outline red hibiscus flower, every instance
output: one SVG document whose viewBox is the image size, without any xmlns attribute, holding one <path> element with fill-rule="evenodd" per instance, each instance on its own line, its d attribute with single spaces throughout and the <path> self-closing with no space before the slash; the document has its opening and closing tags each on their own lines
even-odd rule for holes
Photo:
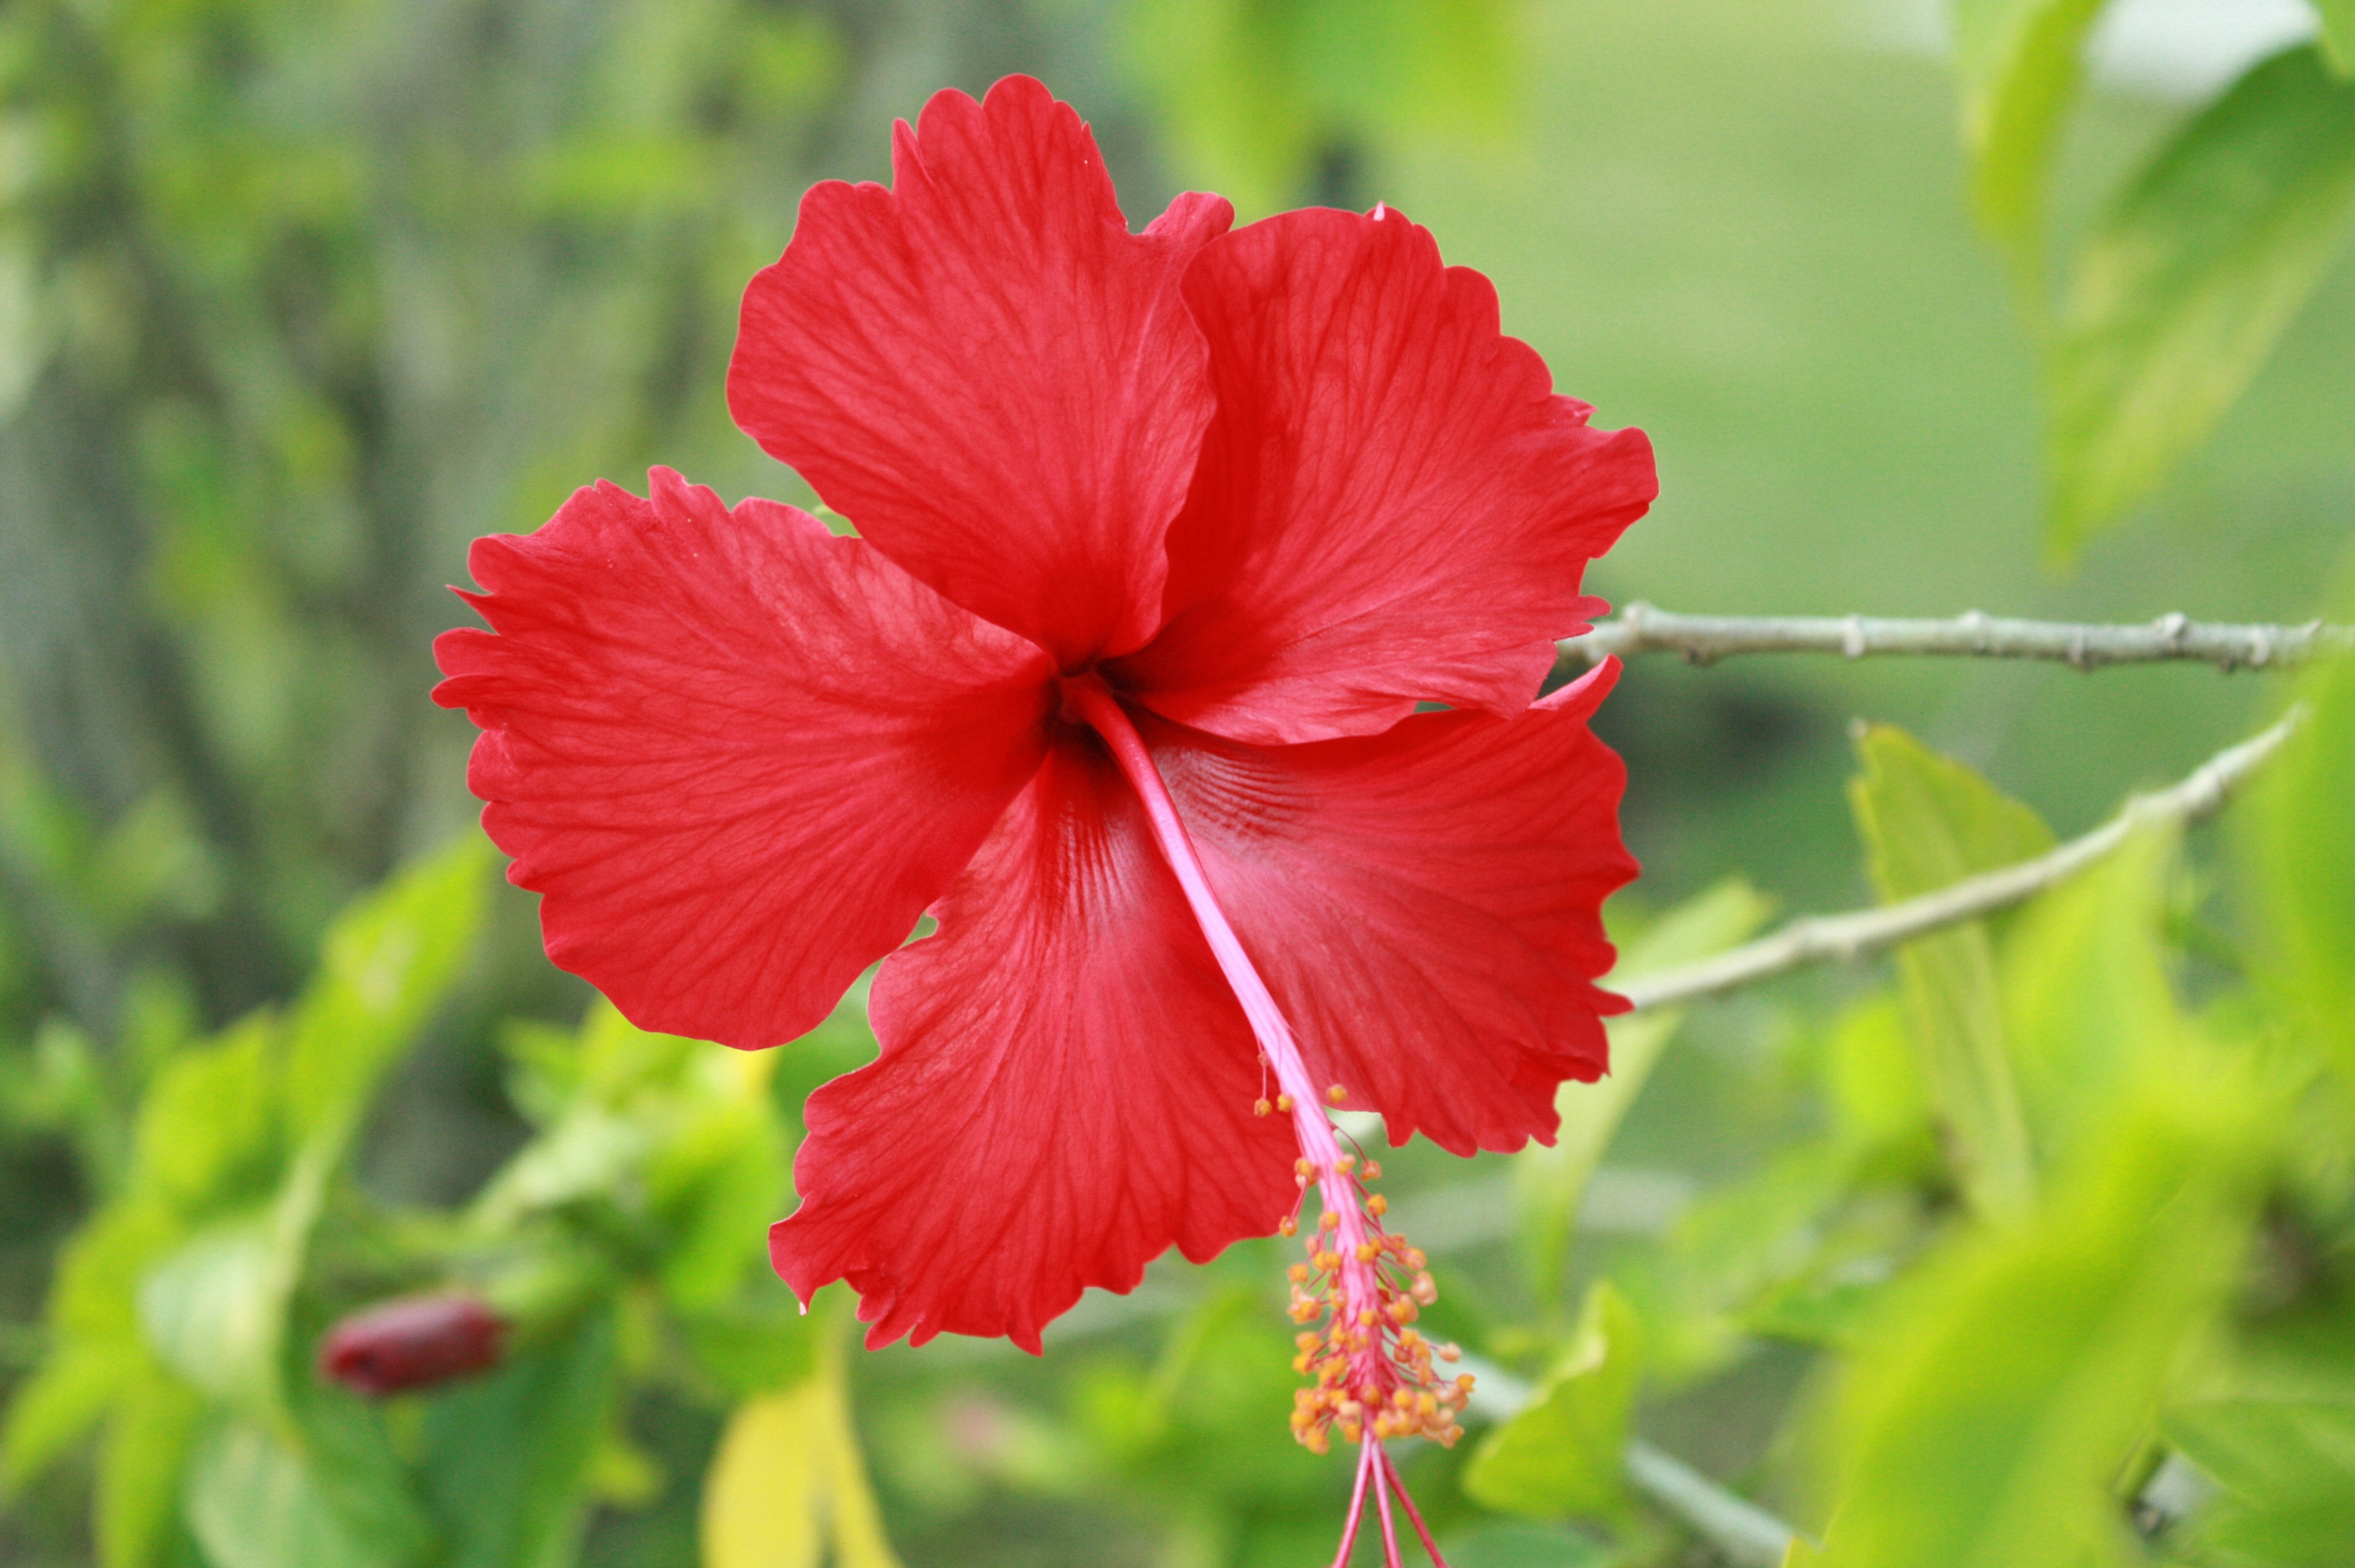
<svg viewBox="0 0 2355 1568">
<path fill-rule="evenodd" d="M 892 187 L 822 183 L 805 196 L 792 245 L 749 286 L 728 391 L 737 421 L 858 528 L 853 539 L 774 502 L 723 503 L 661 469 L 645 500 L 610 484 L 579 491 L 538 534 L 476 542 L 473 602 L 494 628 L 445 634 L 438 697 L 482 726 L 469 777 L 517 884 L 542 893 L 547 950 L 645 1027 L 757 1049 L 801 1035 L 879 957 L 871 1008 L 880 1059 L 815 1093 L 794 1171 L 801 1206 L 772 1232 L 775 1266 L 800 1296 L 847 1278 L 875 1344 L 943 1332 L 1007 1336 L 1026 1348 L 1091 1285 L 1124 1291 L 1172 1243 L 1192 1260 L 1284 1227 L 1312 1183 L 1325 1211 L 1294 1274 L 1305 1371 L 1300 1433 L 1366 1439 L 1359 1476 L 1389 1513 L 1379 1436 L 1449 1434 L 1462 1396 L 1408 1324 L 1429 1283 L 1337 1145 L 1323 1103 L 1339 1093 L 1459 1154 L 1551 1136 L 1556 1085 L 1604 1069 L 1602 900 L 1635 873 L 1615 830 L 1623 770 L 1586 725 L 1615 667 L 1536 701 L 1560 639 L 1600 610 L 1579 580 L 1657 491 L 1642 433 L 1596 432 L 1527 346 L 1500 334 L 1494 290 L 1394 212 L 1297 211 L 1234 230 L 1223 198 L 1189 194 L 1131 233 L 1087 127 L 1036 81 L 1009 77 L 980 101 L 945 91 L 896 134 Z M 938 933 L 901 945 L 928 910 Z"/>
</svg>

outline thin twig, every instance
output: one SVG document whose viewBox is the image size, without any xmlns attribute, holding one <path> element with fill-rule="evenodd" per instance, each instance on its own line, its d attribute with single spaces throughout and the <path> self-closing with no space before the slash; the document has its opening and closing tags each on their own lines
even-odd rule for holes
<svg viewBox="0 0 2355 1568">
<path fill-rule="evenodd" d="M 2109 665 L 2172 661 L 2205 662 L 2224 670 L 2288 668 L 2328 654 L 2355 652 L 2355 628 L 2314 621 L 2299 625 L 2196 623 L 2177 612 L 2143 624 L 2076 624 L 1990 617 L 1976 610 L 1952 619 L 1846 617 L 1706 616 L 1674 613 L 1638 602 L 1561 646 L 1563 660 L 1597 664 L 1606 656 L 1672 651 L 1699 665 L 1738 654 L 1785 652 L 1831 653 L 1852 658 L 1881 655 L 1919 655 L 2051 660 L 2085 671 Z"/>
<path fill-rule="evenodd" d="M 1717 994 L 1828 958 L 1850 960 L 2024 901 L 2101 860 L 2143 827 L 2194 822 L 2212 814 L 2248 776 L 2286 741 L 2302 718 L 2302 709 L 2294 709 L 2281 721 L 2245 741 L 2220 752 L 2179 783 L 2162 791 L 2135 796 L 2105 824 L 2035 859 L 1971 877 L 1928 894 L 1874 909 L 1798 919 L 1762 939 L 1699 962 L 1637 977 L 1614 987 L 1638 1009 Z"/>
</svg>

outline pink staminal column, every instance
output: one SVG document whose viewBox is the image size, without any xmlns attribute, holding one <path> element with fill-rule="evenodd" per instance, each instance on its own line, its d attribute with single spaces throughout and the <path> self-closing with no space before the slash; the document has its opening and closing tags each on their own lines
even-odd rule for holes
<svg viewBox="0 0 2355 1568">
<path fill-rule="evenodd" d="M 1449 1445 L 1463 1433 L 1457 1419 L 1471 1391 L 1472 1377 L 1440 1378 L 1432 1362 L 1458 1359 L 1455 1346 L 1433 1344 L 1411 1325 L 1436 1294 L 1423 1254 L 1380 1223 L 1387 1203 L 1364 1187 L 1380 1167 L 1344 1150 L 1327 1107 L 1347 1100 L 1343 1085 L 1317 1090 L 1287 1021 L 1217 901 L 1182 820 L 1141 736 L 1115 697 L 1092 675 L 1063 682 L 1065 709 L 1101 736 L 1143 803 L 1152 832 L 1276 1077 L 1279 1094 L 1256 1105 L 1259 1115 L 1289 1114 L 1300 1153 L 1295 1171 L 1304 1194 L 1313 1184 L 1321 1200 L 1317 1222 L 1305 1239 L 1305 1261 L 1292 1265 L 1292 1316 L 1302 1327 L 1295 1366 L 1315 1381 L 1297 1393 L 1292 1424 L 1296 1438 L 1314 1452 L 1327 1452 L 1334 1427 L 1361 1452 L 1336 1568 L 1348 1562 L 1370 1490 L 1390 1568 L 1401 1564 L 1391 1501 L 1394 1494 L 1433 1563 L 1445 1567 L 1382 1444 L 1394 1437 L 1420 1436 Z M 1281 1227 L 1285 1235 L 1298 1232 L 1298 1210 Z"/>
</svg>

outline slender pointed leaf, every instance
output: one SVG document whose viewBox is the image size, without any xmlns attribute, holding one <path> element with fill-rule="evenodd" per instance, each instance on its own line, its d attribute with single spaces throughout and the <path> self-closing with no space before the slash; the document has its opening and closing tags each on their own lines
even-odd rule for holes
<svg viewBox="0 0 2355 1568">
<path fill-rule="evenodd" d="M 2049 541 L 2058 556 L 2071 557 L 2088 535 L 2151 493 L 2215 429 L 2319 282 L 2355 214 L 2355 83 L 2330 74 L 2316 47 L 2304 47 L 2261 63 L 2181 131 L 2130 187 L 2079 253 L 2051 363 L 2052 498 Z"/>
<path fill-rule="evenodd" d="M 2085 875 L 2041 895 L 2006 934 L 2001 956 L 2001 980 L 2009 1045 L 2040 1150 L 2050 1157 L 2077 1141 L 2092 1115 L 2112 1099 L 2116 1082 L 2141 1063 L 2168 1058 L 2183 1039 L 2162 929 L 2169 880 L 2175 864 L 2176 838 L 2172 832 L 2147 829 Z"/>
<path fill-rule="evenodd" d="M 1957 0 L 1955 10 L 1963 97 L 1965 141 L 1971 157 L 1973 197 L 1982 223 L 2010 251 L 2030 299 L 2041 297 L 2041 247 L 2044 197 L 2060 133 L 2081 89 L 2084 44 L 2105 0 Z"/>
<path fill-rule="evenodd" d="M 1898 954 L 1906 1002 L 1934 1108 L 1966 1191 L 1982 1213 L 2016 1212 L 2027 1204 L 2035 1185 L 2030 1147 L 2009 1056 L 1990 941 L 1983 923 L 1974 923 L 1908 944 Z M 2051 846 L 2051 835 L 2031 810 L 2004 795 L 1966 767 L 1939 755 L 1892 726 L 1874 726 L 1861 733 L 1857 743 L 1863 772 L 1851 784 L 1852 805 L 1878 891 L 1889 902 L 1935 891 L 1972 874 L 2031 858 Z"/>
</svg>

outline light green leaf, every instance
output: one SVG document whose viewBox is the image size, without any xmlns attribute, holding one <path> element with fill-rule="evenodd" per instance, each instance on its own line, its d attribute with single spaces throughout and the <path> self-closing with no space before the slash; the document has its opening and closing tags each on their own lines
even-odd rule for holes
<svg viewBox="0 0 2355 1568">
<path fill-rule="evenodd" d="M 2326 59 L 2342 78 L 2355 73 L 2355 0 L 2312 0 L 2322 24 L 2322 45 Z"/>
<path fill-rule="evenodd" d="M 1121 54 L 1156 116 L 1184 182 L 1228 193 L 1246 218 L 1299 200 L 1318 157 L 1348 152 L 1375 152 L 1398 134 L 1499 136 L 1512 120 L 1522 6 L 1518 0 L 1141 0 L 1124 10 Z"/>
<path fill-rule="evenodd" d="M 1449 1568 L 1614 1568 L 1625 1561 L 1621 1552 L 1572 1528 L 1518 1523 L 1494 1524 L 1465 1536 L 1452 1537 L 1446 1548 Z"/>
<path fill-rule="evenodd" d="M 2164 1435 L 2222 1487 L 2227 1494 L 2200 1513 L 2193 1527 L 2200 1543 L 2222 1562 L 2262 1563 L 2285 1568 L 2341 1568 L 2355 1535 L 2355 1404 L 2233 1399 L 2188 1406 L 2170 1412 L 2163 1423 Z"/>
<path fill-rule="evenodd" d="M 1834 1022 L 1828 1043 L 1826 1071 L 1836 1136 L 1844 1146 L 1856 1150 L 1881 1147 L 1918 1136 L 1934 1121 L 1920 1055 L 1908 1035 L 1903 1009 L 1897 997 L 1881 992 L 1851 1006 Z"/>
<path fill-rule="evenodd" d="M 1576 1211 L 1596 1167 L 1682 1019 L 1682 1009 L 1664 1008 L 1610 1022 L 1610 1073 L 1595 1083 L 1564 1083 L 1556 1093 L 1560 1127 L 1552 1147 L 1532 1143 L 1515 1157 L 1517 1227 L 1525 1272 L 1538 1298 L 1550 1305 L 1560 1295 Z M 1772 902 L 1739 879 L 1729 879 L 1658 918 L 1623 951 L 1611 980 L 1628 978 L 1710 955 L 1741 943 L 1772 914 Z"/>
<path fill-rule="evenodd" d="M 62 1339 L 134 1348 L 142 1332 L 137 1295 L 142 1278 L 153 1263 L 175 1248 L 186 1235 L 186 1228 L 158 1205 L 130 1200 L 111 1206 L 73 1236 L 62 1251 L 48 1308 L 48 1322 Z"/>
<path fill-rule="evenodd" d="M 2031 297 L 2040 297 L 2043 199 L 2060 133 L 2080 91 L 2085 39 L 2104 7 L 2104 0 L 1957 0 L 1955 8 L 1966 145 L 1971 158 L 1973 197 L 1982 222 L 2011 252 Z"/>
<path fill-rule="evenodd" d="M 666 1244 L 658 1269 L 666 1296 L 679 1309 L 718 1305 L 732 1295 L 749 1269 L 763 1261 L 766 1227 L 785 1204 L 788 1187 L 786 1150 L 761 1083 L 734 1101 L 713 1105 L 677 1126 L 647 1167 L 646 1188 Z M 741 1057 L 746 1063 L 764 1058 Z"/>
<path fill-rule="evenodd" d="M 2139 1064 L 2171 1058 L 2182 1038 L 2162 933 L 2169 878 L 2175 863 L 2176 837 L 2171 832 L 2147 829 L 2087 873 L 2040 896 L 2008 932 L 2002 947 L 2001 982 L 2012 1054 L 2041 1150 L 2049 1157 L 2070 1147 L 2083 1132 L 2087 1117 L 2109 1103 L 2119 1078 Z"/>
<path fill-rule="evenodd" d="M 2197 448 L 2246 387 L 2286 327 L 2317 286 L 2355 213 L 2355 84 L 2330 75 L 2316 48 L 2296 48 L 2259 65 L 2183 129 L 2130 187 L 2078 255 L 2049 370 L 2053 411 L 2051 548 L 2065 559 L 2094 530 L 2150 493 L 2186 454 Z"/>
<path fill-rule="evenodd" d="M 1982 1213 L 2016 1212 L 2028 1203 L 2035 1185 L 2030 1145 L 2009 1061 L 1990 940 L 1983 923 L 1977 922 L 1906 944 L 1898 955 L 1906 1003 L 1935 1113 L 1949 1140 L 1964 1189 Z M 1893 726 L 1873 726 L 1859 734 L 1857 744 L 1863 773 L 1850 784 L 1851 802 L 1877 888 L 1885 901 L 1895 901 L 1940 889 L 1972 874 L 2031 858 L 2052 846 L 2051 835 L 2031 810 L 2003 795 L 1968 768 L 1939 755 Z"/>
<path fill-rule="evenodd" d="M 1830 1448 L 1837 1482 L 1828 1561 L 1855 1568 L 1931 1563 L 1945 1568 L 2073 1568 L 2126 1561 L 2113 1486 L 2147 1430 L 2169 1373 L 2225 1304 L 2248 1232 L 2266 1133 L 2253 1092 L 2223 1065 L 2192 1076 L 2159 1074 L 2100 1116 L 2101 1137 L 2065 1169 L 2041 1211 L 2007 1225 L 1966 1232 L 1902 1286 L 1846 1368 L 1831 1406 Z"/>
<path fill-rule="evenodd" d="M 268 1413 L 275 1400 L 285 1292 L 293 1283 L 274 1229 L 265 1215 L 216 1226 L 197 1235 L 147 1274 L 139 1289 L 139 1309 L 148 1342 L 162 1360 L 205 1392 L 259 1415 Z"/>
<path fill-rule="evenodd" d="M 170 1547 L 176 1531 L 183 1477 L 204 1410 L 199 1394 L 150 1366 L 130 1368 L 137 1381 L 111 1420 L 101 1453 L 93 1512 L 100 1568 L 149 1568 L 170 1560 Z"/>
<path fill-rule="evenodd" d="M 472 837 L 412 866 L 338 917 L 325 938 L 320 966 L 289 1019 L 286 1093 L 290 1125 L 298 1140 L 323 1140 L 338 1150 L 349 1137 L 384 1072 L 422 1027 L 456 977 L 483 909 L 489 854 L 485 842 Z"/>
<path fill-rule="evenodd" d="M 137 1189 L 191 1218 L 227 1205 L 252 1202 L 268 1192 L 278 1173 L 276 1097 L 270 1054 L 276 1031 L 268 1015 L 256 1015 L 237 1025 L 214 1044 L 183 1050 L 169 1057 L 155 1073 L 140 1105 L 133 1147 L 133 1180 Z"/>
<path fill-rule="evenodd" d="M 1624 1507 L 1625 1451 L 1640 1356 L 1635 1311 L 1608 1282 L 1598 1282 L 1588 1294 L 1572 1346 L 1525 1410 L 1485 1437 L 1464 1472 L 1465 1493 L 1490 1509 L 1540 1518 L 1608 1515 Z"/>
<path fill-rule="evenodd" d="M 415 1541 L 357 1529 L 333 1506 L 310 1466 L 267 1427 L 250 1422 L 231 1421 L 208 1437 L 190 1467 L 186 1502 L 188 1523 L 214 1568 L 400 1568 L 414 1560 Z"/>
<path fill-rule="evenodd" d="M 2300 694 L 2307 709 L 2306 722 L 2253 790 L 2246 846 L 2253 862 L 2268 937 L 2265 962 L 2268 979 L 2296 1019 L 2303 1036 L 2334 1055 L 2342 1074 L 2355 1083 L 2355 814 L 2348 805 L 2355 796 L 2355 658 L 2319 662 L 2301 678 Z M 2337 600 L 2355 611 L 2355 592 Z"/>
<path fill-rule="evenodd" d="M 5 1429 L 0 1429 L 0 1496 L 16 1492 L 95 1429 L 136 1367 L 118 1345 L 69 1340 L 17 1387 L 8 1407 Z"/>
</svg>

